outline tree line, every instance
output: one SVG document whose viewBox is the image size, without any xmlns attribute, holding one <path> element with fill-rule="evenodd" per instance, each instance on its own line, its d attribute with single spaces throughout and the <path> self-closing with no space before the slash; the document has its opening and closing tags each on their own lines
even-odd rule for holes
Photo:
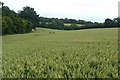
<svg viewBox="0 0 120 80">
<path fill-rule="evenodd" d="M 27 6 L 23 8 L 23 10 L 18 12 L 17 14 L 15 11 L 8 9 L 10 8 L 6 6 L 2 6 L 2 32 L 3 36 L 5 34 L 19 34 L 28 33 L 32 31 L 32 29 L 36 29 L 34 28 L 38 25 L 39 21 L 36 21 L 39 19 L 39 15 L 37 15 L 37 14 L 34 10 L 34 8 L 31 8 Z"/>
<path fill-rule="evenodd" d="M 32 29 L 36 30 L 36 27 L 49 28 L 53 29 L 66 30 L 76 30 L 80 29 L 97 28 L 103 28 L 116 27 L 120 27 L 120 18 L 114 18 L 113 20 L 108 18 L 109 19 L 106 19 L 104 23 L 93 22 L 89 21 L 82 20 L 78 20 L 65 18 L 66 19 L 60 18 L 62 19 L 55 18 L 39 17 L 39 13 L 38 15 L 37 12 L 34 10 L 35 9 L 28 6 L 22 8 L 24 9 L 20 11 L 19 10 L 17 14 L 15 11 L 11 10 L 10 10 L 8 6 L 3 6 L 1 7 L 2 9 L 2 32 L 3 36 L 5 34 L 19 34 L 28 33 L 32 31 Z M 66 26 L 63 24 L 67 23 L 71 24 L 70 26 Z M 75 24 L 82 24 L 85 26 L 79 26 Z"/>
<path fill-rule="evenodd" d="M 40 27 L 57 29 L 68 30 L 75 30 L 82 29 L 97 28 L 107 28 L 116 27 L 120 27 L 120 18 L 118 17 L 113 19 L 113 20 L 108 18 L 106 19 L 105 19 L 104 23 L 93 22 L 89 21 L 82 20 L 78 20 L 65 18 L 66 19 L 61 18 L 61 19 L 56 18 L 52 18 L 40 17 L 39 20 L 40 18 L 39 22 L 40 20 Z M 70 26 L 66 26 L 64 25 L 65 23 L 72 24 Z M 54 27 L 54 21 L 56 23 L 56 27 Z M 85 26 L 80 26 L 76 24 L 81 24 Z M 51 24 L 52 22 L 52 26 Z M 58 25 L 60 26 L 57 26 Z"/>
</svg>

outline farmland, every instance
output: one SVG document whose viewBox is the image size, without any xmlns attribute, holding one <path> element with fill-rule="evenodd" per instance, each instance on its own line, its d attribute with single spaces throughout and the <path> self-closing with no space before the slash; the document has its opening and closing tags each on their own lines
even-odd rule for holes
<svg viewBox="0 0 120 80">
<path fill-rule="evenodd" d="M 107 78 L 114 77 L 114 78 L 118 77 L 118 30 L 117 28 L 101 29 L 78 30 L 74 31 L 75 30 L 67 31 L 56 30 L 40 28 L 36 31 L 31 33 L 26 34 L 6 35 L 1 38 L 3 38 L 2 55 L 3 60 L 2 64 L 3 78 L 54 78 Z"/>
<path fill-rule="evenodd" d="M 65 26 L 70 26 L 72 24 L 68 23 L 64 23 Z M 78 26 L 86 26 L 83 24 L 75 24 Z"/>
</svg>

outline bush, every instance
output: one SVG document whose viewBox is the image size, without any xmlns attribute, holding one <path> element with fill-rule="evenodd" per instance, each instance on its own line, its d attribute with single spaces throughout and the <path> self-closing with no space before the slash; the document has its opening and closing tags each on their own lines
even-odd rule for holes
<svg viewBox="0 0 120 80">
<path fill-rule="evenodd" d="M 3 35 L 8 34 L 10 34 L 21 33 L 19 34 L 31 32 L 33 28 L 33 23 L 30 22 L 32 21 L 29 21 L 20 17 L 19 15 L 12 10 L 10 10 L 7 6 L 3 6 L 2 8 L 3 12 L 2 17 L 2 33 Z"/>
<path fill-rule="evenodd" d="M 2 29 L 2 33 L 5 34 L 10 34 L 15 33 L 11 30 L 15 30 L 14 29 L 13 25 L 14 27 L 12 19 L 10 17 L 4 16 L 6 17 L 2 17 L 2 27 L 3 25 Z"/>
</svg>

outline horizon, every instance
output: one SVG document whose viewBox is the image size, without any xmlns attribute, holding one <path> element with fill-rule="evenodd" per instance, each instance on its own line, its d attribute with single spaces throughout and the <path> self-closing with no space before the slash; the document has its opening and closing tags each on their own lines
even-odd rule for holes
<svg viewBox="0 0 120 80">
<path fill-rule="evenodd" d="M 118 4 L 119 0 L 108 0 L 110 1 L 106 0 L 107 1 L 99 0 L 93 0 L 89 1 L 85 0 L 84 1 L 80 0 L 71 0 L 67 1 L 69 0 L 62 1 L 64 0 L 59 1 L 53 0 L 49 1 L 45 0 L 33 0 L 35 1 L 22 0 L 18 2 L 17 0 L 11 0 L 13 1 L 7 0 L 1 0 L 4 4 L 4 6 L 8 6 L 10 9 L 16 11 L 14 12 L 19 12 L 17 11 L 22 10 L 23 7 L 28 6 L 34 8 L 34 10 L 38 13 L 36 14 L 40 14 L 40 17 L 55 18 L 64 18 L 80 20 L 90 21 L 95 22 L 99 22 L 103 23 L 105 20 L 105 19 L 109 18 L 112 19 L 118 17 Z"/>
</svg>

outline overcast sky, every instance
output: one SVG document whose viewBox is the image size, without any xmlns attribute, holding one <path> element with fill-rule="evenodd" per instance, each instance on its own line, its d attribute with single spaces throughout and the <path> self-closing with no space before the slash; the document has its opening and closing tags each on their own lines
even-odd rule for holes
<svg viewBox="0 0 120 80">
<path fill-rule="evenodd" d="M 77 19 L 82 19 L 87 21 L 91 21 L 96 22 L 94 21 L 101 22 L 105 22 L 103 21 L 107 18 L 111 18 L 112 19 L 117 17 L 118 15 L 118 1 L 120 0 L 0 0 L 5 3 L 4 4 L 4 5 L 9 7 L 11 9 L 17 12 L 19 11 L 17 10 L 23 10 L 21 9 L 25 6 L 29 6 L 35 9 L 35 11 L 39 14 L 41 15 L 39 16 L 47 17 L 64 18 L 71 18 L 75 19 L 79 20 Z"/>
</svg>

